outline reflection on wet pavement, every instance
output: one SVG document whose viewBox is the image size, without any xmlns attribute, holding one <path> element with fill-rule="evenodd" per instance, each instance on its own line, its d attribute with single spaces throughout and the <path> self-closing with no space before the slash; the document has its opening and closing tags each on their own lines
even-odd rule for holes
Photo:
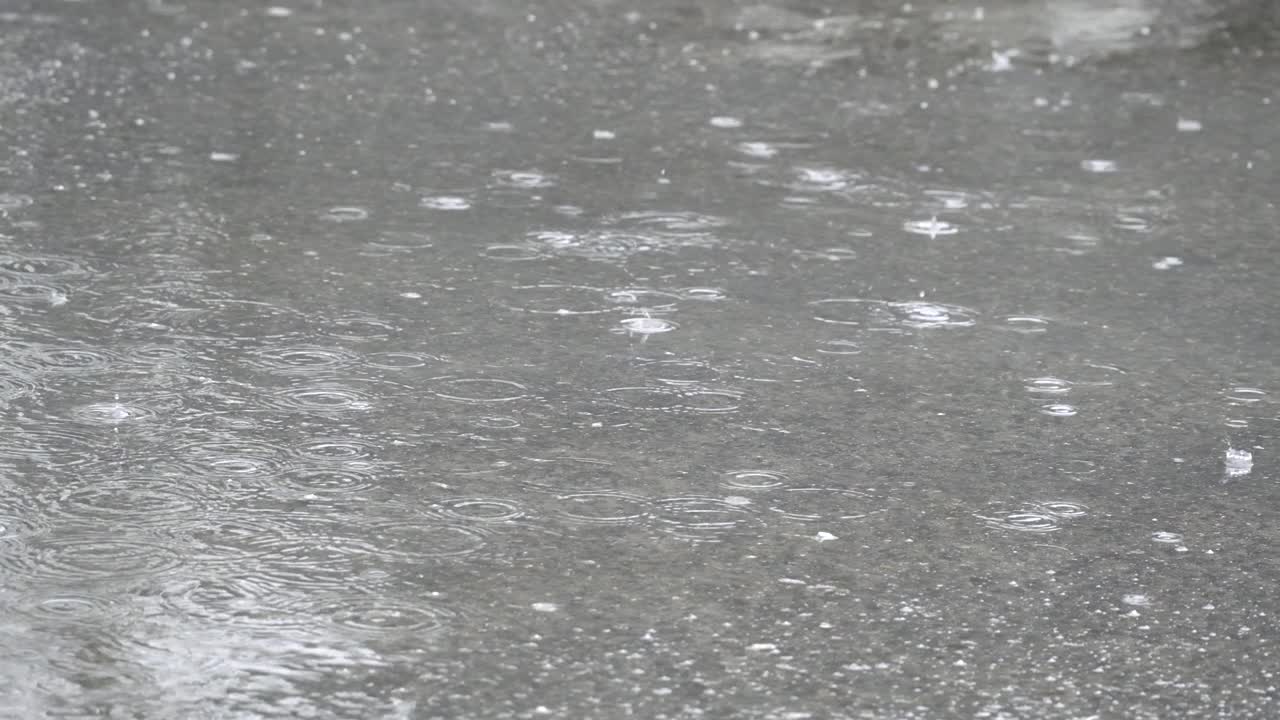
<svg viewBox="0 0 1280 720">
<path fill-rule="evenodd" d="M 0 14 L 0 575 L 0 716 L 78 718 L 937 718 L 1270 717 L 1274 715 L 1278 401 L 1275 116 L 1280 89 L 1274 11 L 1263 2 L 1138 0 L 971 3 L 488 0 L 426 3 L 15 3 Z"/>
</svg>

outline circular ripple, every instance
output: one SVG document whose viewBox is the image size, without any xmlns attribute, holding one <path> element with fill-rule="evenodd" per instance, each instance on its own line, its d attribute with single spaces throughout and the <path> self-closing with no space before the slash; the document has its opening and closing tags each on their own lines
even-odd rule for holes
<svg viewBox="0 0 1280 720">
<path fill-rule="evenodd" d="M 1076 415 L 1078 411 L 1076 407 L 1072 405 L 1064 403 L 1055 403 L 1042 406 L 1041 411 L 1044 414 L 1056 417 L 1068 417 Z"/>
<path fill-rule="evenodd" d="M 73 626 L 100 627 L 104 622 L 124 614 L 121 606 L 105 598 L 71 591 L 61 592 L 43 593 L 38 596 L 31 596 L 15 604 L 17 610 L 37 622 L 51 622 L 60 627 Z"/>
<path fill-rule="evenodd" d="M 650 387 L 639 386 L 611 388 L 603 391 L 605 403 L 628 409 L 647 410 L 678 410 L 681 406 L 682 394 L 677 391 L 662 387 Z"/>
<path fill-rule="evenodd" d="M 34 201 L 32 196 L 24 194 L 7 193 L 0 193 L 0 213 L 18 210 L 30 206 Z"/>
<path fill-rule="evenodd" d="M 331 207 L 320 216 L 324 219 L 333 222 L 347 222 L 362 221 L 368 219 L 370 214 L 368 210 L 360 207 L 348 206 Z"/>
<path fill-rule="evenodd" d="M 516 401 L 528 397 L 528 387 L 513 381 L 476 377 L 455 377 L 453 378 L 436 378 L 433 394 L 442 399 L 465 403 L 500 403 Z"/>
<path fill-rule="evenodd" d="M 1037 334 L 1047 332 L 1049 324 L 1049 320 L 1035 316 L 1030 316 L 1020 315 L 1018 316 L 1008 316 L 1001 319 L 1002 324 L 994 326 L 1000 329 L 1025 334 Z"/>
<path fill-rule="evenodd" d="M 366 490 L 376 485 L 376 477 L 363 468 L 346 465 L 340 467 L 324 468 L 296 468 L 284 474 L 283 480 L 292 486 L 313 493 L 352 493 Z"/>
<path fill-rule="evenodd" d="M 679 328 L 678 323 L 660 318 L 644 316 L 623 319 L 619 323 L 621 332 L 630 335 L 646 335 L 659 334 L 673 331 Z"/>
<path fill-rule="evenodd" d="M 78 406 L 72 409 L 71 416 L 74 420 L 88 424 L 101 425 L 118 425 L 143 422 L 155 419 L 158 415 L 157 411 L 142 405 L 123 403 L 117 401 L 108 403 L 94 403 Z"/>
<path fill-rule="evenodd" d="M 391 370 L 398 370 L 422 367 L 433 362 L 440 362 L 441 358 L 421 353 L 388 351 L 371 353 L 365 356 L 364 363 L 368 366 L 380 369 Z"/>
<path fill-rule="evenodd" d="M 295 452 L 305 458 L 317 460 L 356 460 L 369 457 L 372 453 L 372 446 L 360 440 L 344 438 L 318 438 L 301 443 L 294 448 Z"/>
<path fill-rule="evenodd" d="M 665 498 L 655 501 L 655 517 L 665 531 L 684 538 L 696 540 L 714 540 L 755 520 L 751 512 L 742 504 L 719 498 L 690 496 Z"/>
<path fill-rule="evenodd" d="M 558 499 L 557 515 L 571 522 L 599 525 L 621 525 L 637 523 L 651 516 L 653 512 L 653 504 L 648 498 L 619 491 L 592 491 L 560 495 Z"/>
<path fill-rule="evenodd" d="M 296 604 L 288 608 L 293 614 L 324 618 L 340 628 L 367 634 L 396 634 L 411 633 L 417 638 L 443 631 L 457 620 L 458 616 L 452 611 L 417 599 L 411 604 L 390 599 L 359 594 L 316 604 L 311 602 Z"/>
<path fill-rule="evenodd" d="M 404 521 L 383 523 L 372 527 L 365 536 L 376 549 L 377 554 L 405 559 L 455 558 L 473 554 L 486 547 L 487 539 L 485 533 L 473 527 L 462 525 L 424 521 L 415 522 Z"/>
<path fill-rule="evenodd" d="M 815 319 L 826 323 L 875 327 L 901 327 L 919 329 L 971 327 L 976 323 L 976 311 L 960 306 L 918 301 L 897 302 L 859 299 L 827 299 L 810 303 L 815 309 Z"/>
<path fill-rule="evenodd" d="M 325 334 L 338 338 L 359 341 L 386 339 L 397 333 L 400 329 L 389 323 L 374 317 L 366 316 L 348 316 L 327 319 L 321 325 L 321 329 Z"/>
<path fill-rule="evenodd" d="M 259 478 L 277 475 L 286 468 L 285 450 L 266 443 L 251 441 L 211 441 L 188 445 L 174 450 L 174 456 L 182 465 L 199 474 L 229 477 L 244 477 Z"/>
<path fill-rule="evenodd" d="M 160 365 L 173 362 L 186 360 L 191 356 L 188 351 L 171 346 L 157 345 L 142 345 L 128 348 L 124 353 L 124 359 L 131 362 L 147 365 Z"/>
<path fill-rule="evenodd" d="M 280 596 L 286 589 L 276 583 L 257 577 L 233 576 L 229 577 L 206 578 L 189 582 L 163 593 L 164 602 L 181 617 L 220 623 L 232 623 L 238 627 L 266 627 L 277 628 L 305 623 L 305 619 L 280 608 Z"/>
<path fill-rule="evenodd" d="M 721 371 L 707 362 L 695 360 L 662 360 L 645 362 L 640 366 L 648 376 L 657 382 L 680 387 L 703 385 L 714 382 L 721 377 Z"/>
<path fill-rule="evenodd" d="M 689 211 L 664 212 L 660 211 L 640 211 L 621 214 L 609 219 L 608 222 L 635 225 L 676 234 L 698 234 L 729 225 L 728 218 Z"/>
<path fill-rule="evenodd" d="M 419 206 L 424 208 L 438 210 L 453 211 L 466 210 L 471 207 L 471 202 L 466 198 L 458 196 L 437 195 L 422 197 L 419 202 Z"/>
<path fill-rule="evenodd" d="M 721 484 L 727 487 L 739 490 L 770 490 L 780 488 L 788 485 L 790 481 L 788 477 L 781 473 L 765 470 L 738 470 L 723 474 L 721 478 Z"/>
<path fill-rule="evenodd" d="M 549 253 L 601 261 L 626 259 L 636 254 L 653 250 L 658 244 L 655 239 L 633 233 L 608 230 L 597 230 L 579 234 L 555 231 L 534 233 L 528 240 Z"/>
<path fill-rule="evenodd" d="M 305 336 L 310 333 L 312 322 L 308 316 L 292 309 L 264 302 L 233 300 L 219 300 L 207 309 L 186 312 L 186 322 L 195 330 L 203 333 L 206 337 L 224 342 L 233 341 L 246 341 L 257 342 L 265 339 L 276 340 Z"/>
<path fill-rule="evenodd" d="M 28 276 L 50 277 L 87 274 L 88 270 L 77 261 L 50 256 L 21 256 L 4 254 L 0 256 L 0 269 L 17 275 Z"/>
<path fill-rule="evenodd" d="M 15 368 L 7 367 L 0 370 L 0 401 L 6 401 L 29 395 L 35 392 L 37 384 L 33 381 L 25 377 Z"/>
<path fill-rule="evenodd" d="M 142 526 L 153 525 L 166 526 L 204 511 L 208 505 L 208 498 L 203 497 L 181 477 L 158 475 L 125 475 L 98 480 L 59 490 L 54 508 L 57 513 L 75 518 L 108 522 L 113 525 Z"/>
<path fill-rule="evenodd" d="M 287 544 L 297 530 L 275 519 L 244 513 L 236 513 L 202 517 L 195 522 L 182 525 L 183 534 L 191 540 L 193 546 L 185 552 L 194 561 L 202 563 L 240 562 L 246 559 L 265 556 L 276 548 Z"/>
<path fill-rule="evenodd" d="M 675 311 L 681 298 L 678 294 L 644 288 L 621 288 L 607 291 L 604 296 L 605 300 L 612 304 L 653 313 Z"/>
<path fill-rule="evenodd" d="M 1027 503 L 1015 509 L 1011 509 L 1005 506 L 994 506 L 974 515 L 992 529 L 1034 533 L 1054 532 L 1061 529 L 1063 521 L 1078 519 L 1087 513 L 1087 508 L 1079 504 L 1065 501 L 1048 501 L 1040 503 Z"/>
<path fill-rule="evenodd" d="M 425 232 L 409 231 L 388 231 L 378 235 L 377 239 L 369 242 L 369 246 L 394 250 L 416 250 L 429 248 L 434 245 L 431 236 Z"/>
<path fill-rule="evenodd" d="M 458 520 L 487 523 L 502 523 L 525 516 L 525 511 L 516 503 L 508 500 L 497 498 L 463 497 L 465 498 L 452 498 L 435 502 L 431 506 L 442 515 Z"/>
<path fill-rule="evenodd" d="M 14 360 L 22 360 L 34 363 L 41 370 L 52 372 L 64 372 L 68 373 L 100 370 L 108 368 L 113 363 L 113 356 L 101 351 L 80 348 L 52 347 L 34 347 L 16 352 Z"/>
<path fill-rule="evenodd" d="M 809 487 L 811 488 L 789 488 L 774 496 L 768 509 L 786 519 L 802 522 L 834 521 L 864 518 L 877 510 L 868 507 L 870 496 L 862 492 L 846 489 Z"/>
<path fill-rule="evenodd" d="M 284 409 L 322 414 L 329 414 L 366 411 L 372 407 L 371 400 L 367 395 L 352 389 L 334 385 L 312 385 L 285 390 L 275 394 L 275 401 L 278 406 Z"/>
<path fill-rule="evenodd" d="M 542 250 L 533 244 L 521 243 L 519 244 L 492 244 L 485 247 L 480 253 L 482 257 L 497 261 L 514 262 L 536 260 L 546 257 Z"/>
<path fill-rule="evenodd" d="M 862 348 L 860 344 L 852 340 L 838 339 L 834 339 L 821 342 L 817 352 L 824 354 L 837 355 L 856 355 L 862 353 Z"/>
<path fill-rule="evenodd" d="M 567 316 L 610 313 L 615 309 L 605 303 L 603 289 L 587 286 L 555 284 L 517 286 L 513 288 L 520 296 L 511 304 L 503 304 L 509 309 L 529 313 Z"/>
<path fill-rule="evenodd" d="M 343 367 L 356 361 L 357 357 L 354 353 L 338 348 L 331 348 L 315 346 L 288 346 L 262 350 L 252 354 L 251 363 L 271 370 L 292 373 L 305 373 L 321 371 L 329 371 Z"/>
<path fill-rule="evenodd" d="M 17 558 L 0 556 L 0 565 L 15 559 L 20 565 L 17 571 L 39 580 L 116 580 L 159 575 L 179 567 L 185 562 L 177 550 L 162 544 L 121 538 L 114 534 L 98 533 L 67 533 L 32 537 L 27 540 L 26 554 Z"/>
<path fill-rule="evenodd" d="M 1230 402 L 1240 404 L 1254 404 L 1265 400 L 1267 395 L 1266 391 L 1256 387 L 1240 386 L 1229 388 L 1224 394 Z"/>
<path fill-rule="evenodd" d="M 1165 531 L 1157 531 L 1152 534 L 1152 540 L 1158 543 L 1173 544 L 1180 544 L 1184 541 L 1184 536 L 1178 533 Z"/>
<path fill-rule="evenodd" d="M 538 460 L 520 473 L 521 484 L 535 490 L 554 492 L 612 493 L 624 488 L 633 487 L 637 481 L 633 474 L 621 471 L 612 463 L 597 460 L 574 458 L 562 458 L 553 460 Z"/>
<path fill-rule="evenodd" d="M 104 451 L 103 445 L 91 431 L 64 425 L 37 427 L 5 427 L 0 430 L 0 460 L 30 462 L 42 466 L 65 467 L 77 465 L 97 460 Z"/>
<path fill-rule="evenodd" d="M 1082 517 L 1087 514 L 1087 507 L 1080 504 L 1066 501 L 1049 501 L 1035 504 L 1035 508 L 1059 518 L 1066 519 L 1072 519 Z"/>
<path fill-rule="evenodd" d="M 0 297 L 11 301 L 20 303 L 61 305 L 67 302 L 68 293 L 66 288 L 31 282 L 20 282 L 0 287 Z"/>
<path fill-rule="evenodd" d="M 710 414 L 729 413 L 737 411 L 741 405 L 742 394 L 733 391 L 713 390 L 687 390 L 681 393 L 681 408 L 695 413 Z"/>
<path fill-rule="evenodd" d="M 1055 377 L 1044 376 L 1024 380 L 1024 388 L 1027 392 L 1040 395 L 1059 395 L 1068 393 L 1071 388 L 1071 382 Z"/>
</svg>

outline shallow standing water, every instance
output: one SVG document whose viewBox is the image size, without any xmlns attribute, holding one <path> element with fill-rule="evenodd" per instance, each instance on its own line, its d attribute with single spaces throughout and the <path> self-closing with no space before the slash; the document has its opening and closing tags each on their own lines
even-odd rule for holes
<svg viewBox="0 0 1280 720">
<path fill-rule="evenodd" d="M 1277 229 L 1280 60 L 1265 24 L 1218 35 L 1203 18 L 1131 43 L 1136 0 L 1098 24 L 1013 3 L 955 3 L 517 2 L 79 3 L 8 3 L 0 24 L 0 716 L 18 718 L 1270 718 L 1276 711 L 1280 407 Z"/>
</svg>

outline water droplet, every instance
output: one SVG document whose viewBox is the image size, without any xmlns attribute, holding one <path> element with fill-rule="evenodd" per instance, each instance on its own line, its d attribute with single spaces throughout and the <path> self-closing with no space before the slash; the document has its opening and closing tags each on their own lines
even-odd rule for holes
<svg viewBox="0 0 1280 720">
<path fill-rule="evenodd" d="M 557 612 L 560 608 L 557 604 L 549 602 L 536 602 L 529 605 L 532 609 L 538 612 L 549 613 Z"/>
<path fill-rule="evenodd" d="M 723 129 L 733 129 L 743 127 L 743 121 L 739 118 L 727 116 L 714 116 L 708 121 L 712 126 Z"/>
<path fill-rule="evenodd" d="M 1183 262 L 1180 258 L 1172 256 L 1166 256 L 1156 260 L 1152 264 L 1152 268 L 1159 270 L 1166 270 L 1181 266 Z"/>
<path fill-rule="evenodd" d="M 1068 417 L 1076 415 L 1078 411 L 1076 407 L 1072 405 L 1064 403 L 1055 403 L 1042 406 L 1041 411 L 1044 414 L 1056 417 Z"/>
<path fill-rule="evenodd" d="M 1181 544 L 1184 539 L 1183 535 L 1178 533 L 1165 531 L 1157 531 L 1152 534 L 1152 540 L 1158 543 L 1173 544 Z"/>
<path fill-rule="evenodd" d="M 1122 601 L 1126 604 L 1136 606 L 1150 606 L 1152 603 L 1151 599 L 1147 596 L 1143 594 L 1127 594 L 1122 597 Z"/>
</svg>

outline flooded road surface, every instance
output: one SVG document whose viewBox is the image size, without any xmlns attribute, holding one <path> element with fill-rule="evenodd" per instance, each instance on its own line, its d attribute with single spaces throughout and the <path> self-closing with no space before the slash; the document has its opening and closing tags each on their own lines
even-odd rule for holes
<svg viewBox="0 0 1280 720">
<path fill-rule="evenodd" d="M 46 2 L 7 3 L 0 17 L 0 710 L 3 718 L 870 718 L 1271 718 L 1277 716 L 1280 569 L 1279 241 L 1280 47 L 1268 3 L 984 3 L 470 0 L 427 2 Z"/>
</svg>

